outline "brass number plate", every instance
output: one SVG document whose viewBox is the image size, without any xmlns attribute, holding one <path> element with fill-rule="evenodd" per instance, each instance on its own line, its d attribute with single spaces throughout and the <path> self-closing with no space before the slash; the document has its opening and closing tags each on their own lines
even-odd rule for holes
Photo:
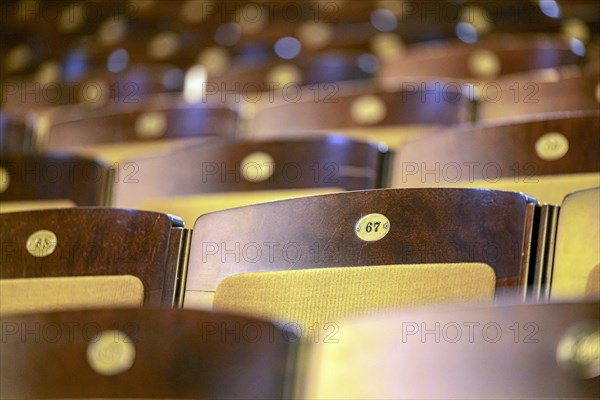
<svg viewBox="0 0 600 400">
<path fill-rule="evenodd" d="M 8 187 L 10 183 L 10 176 L 8 172 L 5 168 L 1 167 L 0 168 L 0 193 L 2 193 L 7 190 Z"/>
<path fill-rule="evenodd" d="M 31 234 L 28 239 L 26 245 L 26 249 L 32 256 L 37 257 L 45 257 L 53 253 L 57 245 L 57 238 L 55 234 L 51 231 L 47 230 L 40 230 Z"/>
<path fill-rule="evenodd" d="M 545 134 L 538 139 L 535 145 L 536 154 L 542 159 L 548 161 L 557 160 L 563 157 L 568 152 L 569 146 L 568 139 L 560 133 L 555 132 Z"/>
<path fill-rule="evenodd" d="M 557 361 L 559 366 L 576 377 L 584 379 L 590 379 L 600 376 L 600 330 L 597 322 L 591 322 L 589 323 L 581 323 L 572 327 L 568 330 L 560 341 L 557 347 L 556 354 Z"/>
<path fill-rule="evenodd" d="M 116 330 L 107 330 L 102 332 L 92 340 L 87 349 L 87 359 L 90 366 L 93 370 L 99 374 L 107 376 L 112 376 L 129 370 L 135 361 L 136 351 L 131 339 L 123 332 Z"/>
<path fill-rule="evenodd" d="M 373 213 L 364 216 L 358 220 L 355 226 L 355 232 L 358 238 L 364 241 L 378 241 L 387 235 L 390 229 L 390 221 L 386 216 L 377 213 Z"/>
</svg>

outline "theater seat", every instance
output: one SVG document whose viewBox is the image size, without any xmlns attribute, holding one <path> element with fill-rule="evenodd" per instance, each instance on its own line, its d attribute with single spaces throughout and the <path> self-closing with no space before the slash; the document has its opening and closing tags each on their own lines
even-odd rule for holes
<svg viewBox="0 0 600 400">
<path fill-rule="evenodd" d="M 598 302 L 526 305 L 501 305 L 490 307 L 455 307 L 376 315 L 339 322 L 326 331 L 322 331 L 310 350 L 304 376 L 300 378 L 304 391 L 296 397 L 304 399 L 475 399 L 574 398 L 597 398 L 600 394 L 600 371 L 598 367 L 598 310 L 600 306 Z"/>
<path fill-rule="evenodd" d="M 204 144 L 142 158 L 129 158 L 118 172 L 118 176 L 123 177 L 130 175 L 133 179 L 118 179 L 113 190 L 113 204 L 118 207 L 133 207 L 180 215 L 191 227 L 197 217 L 207 212 L 264 201 L 345 190 L 369 189 L 383 187 L 388 159 L 387 149 L 374 143 L 363 142 L 335 135 L 319 137 L 298 134 L 297 137 L 258 141 L 218 142 Z"/>
<path fill-rule="evenodd" d="M 276 135 L 293 134 L 304 131 L 321 132 L 337 132 L 363 140 L 380 141 L 392 148 L 396 148 L 411 139 L 445 126 L 471 121 L 473 103 L 460 84 L 442 79 L 433 80 L 407 78 L 401 82 L 391 85 L 375 85 L 369 82 L 357 83 L 338 83 L 330 85 L 323 85 L 316 89 L 302 88 L 297 99 L 277 98 L 273 101 L 258 103 L 256 113 L 250 122 L 249 136 L 255 138 L 263 138 Z"/>
<path fill-rule="evenodd" d="M 35 121 L 35 149 L 39 151 L 68 151 L 102 158 L 112 163 L 120 161 L 126 156 L 145 154 L 163 149 L 183 146 L 204 141 L 206 137 L 232 138 L 236 133 L 239 115 L 232 108 L 201 103 L 188 104 L 178 95 L 157 95 L 130 102 L 121 100 L 92 108 L 85 106 L 71 106 L 57 108 L 38 117 Z"/>
<path fill-rule="evenodd" d="M 265 321 L 218 313 L 166 309 L 114 310 L 101 310 L 59 312 L 2 318 L 3 339 L 0 366 L 0 395 L 4 398 L 63 398 L 96 399 L 100 398 L 229 399 L 247 399 L 288 398 L 292 372 L 296 361 L 296 350 L 298 341 L 293 332 Z"/>
<path fill-rule="evenodd" d="M 352 314 L 395 306 L 468 301 L 493 301 L 494 296 L 513 295 L 524 298 L 529 265 L 530 228 L 537 201 L 521 194 L 467 189 L 389 189 L 321 195 L 259 204 L 206 214 L 197 219 L 193 232 L 185 285 L 184 307 L 209 307 L 216 290 L 215 305 L 229 311 L 312 324 L 330 322 L 348 312 Z"/>
<path fill-rule="evenodd" d="M 7 212 L 40 208 L 56 208 L 74 206 L 99 206 L 108 204 L 110 200 L 110 191 L 113 173 L 107 164 L 97 160 L 65 154 L 20 154 L 14 153 L 0 156 L 0 212 Z"/>
<path fill-rule="evenodd" d="M 392 180 L 392 187 L 465 187 L 517 191 L 531 195 L 543 203 L 560 204 L 565 196 L 570 192 L 598 186 L 600 182 L 600 158 L 597 133 L 600 128 L 600 113 L 587 112 L 557 113 L 518 119 L 507 119 L 448 130 L 418 139 L 405 145 L 396 158 Z"/>
<path fill-rule="evenodd" d="M 0 230 L 3 240 L 2 258 L 0 262 L 1 310 L 3 314 L 74 308 L 142 305 L 149 306 L 171 306 L 175 304 L 175 291 L 179 262 L 179 255 L 184 238 L 183 223 L 175 217 L 156 213 L 131 210 L 81 207 L 77 208 L 8 213 L 0 214 Z"/>
</svg>

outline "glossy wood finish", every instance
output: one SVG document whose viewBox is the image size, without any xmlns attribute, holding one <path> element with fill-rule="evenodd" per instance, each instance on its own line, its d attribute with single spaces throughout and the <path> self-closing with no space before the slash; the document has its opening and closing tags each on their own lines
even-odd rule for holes
<svg viewBox="0 0 600 400">
<path fill-rule="evenodd" d="M 551 68 L 578 63 L 582 60 L 570 48 L 567 42 L 557 37 L 532 37 L 512 35 L 500 35 L 487 38 L 472 44 L 467 44 L 459 42 L 450 42 L 443 45 L 435 44 L 425 44 L 414 47 L 404 55 L 391 59 L 382 65 L 379 77 L 385 80 L 402 82 L 408 77 L 416 76 L 427 77 L 443 77 L 476 80 L 489 80 L 501 75 L 506 75 L 526 71 L 545 68 Z M 497 73 L 488 75 L 480 75 L 470 65 L 474 62 L 473 58 L 480 49 L 493 53 L 499 63 Z"/>
<path fill-rule="evenodd" d="M 112 174 L 108 166 L 96 160 L 69 155 L 59 154 L 38 155 L 30 154 L 5 154 L 0 159 L 0 167 L 4 169 L 8 176 L 3 176 L 3 186 L 7 184 L 5 190 L 0 193 L 0 201 L 19 201 L 50 200 L 55 199 L 70 200 L 77 205 L 84 206 L 99 206 L 107 204 L 111 183 Z"/>
<path fill-rule="evenodd" d="M 162 139 L 185 138 L 207 136 L 231 137 L 237 132 L 238 114 L 230 108 L 199 103 L 195 104 L 187 104 L 180 97 L 158 96 L 134 103 L 123 102 L 111 103 L 96 109 L 82 106 L 75 106 L 44 115 L 38 122 L 36 142 L 38 148 L 47 150 L 63 148 L 75 145 L 86 145 L 130 141 L 149 141 Z M 144 119 L 149 116 L 153 121 L 152 125 L 160 127 L 157 135 L 149 137 L 141 136 L 139 125 L 143 125 Z"/>
<path fill-rule="evenodd" d="M 236 63 L 222 73 L 209 75 L 207 83 L 207 90 L 211 97 L 221 96 L 217 91 L 228 93 L 225 97 L 229 99 L 233 98 L 232 92 L 244 93 L 244 98 L 250 99 L 263 98 L 251 93 L 258 91 L 266 91 L 264 98 L 271 97 L 275 94 L 279 97 L 283 95 L 296 96 L 296 91 L 314 92 L 316 88 L 297 88 L 302 85 L 313 85 L 343 81 L 361 80 L 373 78 L 374 72 L 361 68 L 359 61 L 360 53 L 355 52 L 331 51 L 304 56 L 294 60 L 286 61 L 275 57 L 264 63 Z M 282 68 L 292 68 L 297 74 L 297 79 L 290 81 L 279 81 L 275 72 Z"/>
<path fill-rule="evenodd" d="M 174 301 L 175 279 L 178 269 L 177 258 L 179 254 L 182 222 L 164 214 L 142 211 L 84 207 L 80 208 L 33 211 L 0 214 L 0 231 L 2 239 L 2 255 L 0 259 L 1 279 L 36 277 L 51 277 L 107 275 L 134 275 L 143 282 L 145 291 L 145 304 L 149 306 L 172 306 Z M 48 230 L 54 233 L 57 239 L 57 246 L 52 253 L 44 257 L 34 257 L 25 248 L 30 235 L 39 230 Z"/>
<path fill-rule="evenodd" d="M 2 319 L 3 342 L 2 347 L 0 392 L 3 398 L 130 398 L 261 399 L 285 397 L 286 385 L 291 378 L 288 370 L 295 362 L 295 348 L 297 340 L 292 332 L 285 331 L 268 322 L 224 314 L 178 310 L 139 309 L 135 310 L 96 310 L 40 314 Z M 90 344 L 97 340 L 95 335 L 107 330 L 118 330 L 113 343 L 98 350 L 106 352 L 98 357 L 125 357 L 117 344 L 129 343 L 135 350 L 135 359 L 130 369 L 113 376 L 102 376 L 91 369 L 86 357 Z"/>
<path fill-rule="evenodd" d="M 144 100 L 146 96 L 154 94 L 181 91 L 183 84 L 183 72 L 178 70 L 174 65 L 157 64 L 132 65 L 119 73 L 107 71 L 106 60 L 102 60 L 103 66 L 88 70 L 74 79 L 68 76 L 67 71 L 62 70 L 50 80 L 42 80 L 36 75 L 14 77 L 3 81 L 3 108 L 15 114 L 26 115 L 32 111 L 42 113 L 52 108 L 67 105 L 82 104 L 86 106 L 100 106 L 105 103 L 126 104 L 137 103 Z M 172 73 L 181 75 L 179 79 L 168 79 Z"/>
<path fill-rule="evenodd" d="M 338 83 L 320 86 L 316 92 L 304 90 L 300 101 L 293 102 L 282 99 L 270 105 L 266 105 L 258 112 L 251 125 L 251 133 L 258 136 L 264 133 L 287 132 L 294 131 L 353 128 L 369 129 L 374 127 L 417 124 L 449 125 L 470 121 L 471 115 L 471 100 L 461 92 L 460 86 L 446 81 L 423 81 L 419 79 L 397 85 L 382 87 L 373 87 L 369 85 L 354 85 Z M 381 118 L 371 123 L 363 123 L 356 118 L 357 100 L 376 97 L 383 106 L 383 113 Z M 366 109 L 373 105 L 365 105 Z"/>
<path fill-rule="evenodd" d="M 230 275 L 246 272 L 277 271 L 295 269 L 404 264 L 474 262 L 488 263 L 497 275 L 497 287 L 505 288 L 526 285 L 530 240 L 534 205 L 526 196 L 516 193 L 466 189 L 387 189 L 306 197 L 247 206 L 203 215 L 195 222 L 185 291 L 214 291 L 220 281 Z M 371 213 L 384 214 L 390 221 L 389 232 L 382 240 L 370 242 L 361 241 L 355 234 L 355 225 L 360 218 Z"/>
<path fill-rule="evenodd" d="M 516 182 L 531 180 L 534 176 L 547 175 L 583 173 L 600 171 L 600 151 L 598 135 L 600 128 L 600 114 L 593 112 L 575 112 L 544 115 L 522 119 L 506 120 L 449 130 L 421 138 L 405 145 L 401 150 L 394 167 L 393 186 L 397 187 L 418 185 L 423 186 L 444 184 L 444 179 L 449 179 L 447 183 L 455 183 L 459 181 L 487 179 L 494 181 L 504 178 L 515 178 Z M 536 144 L 543 135 L 554 132 L 562 134 L 568 141 L 568 150 L 560 159 L 544 160 L 536 153 Z M 452 169 L 447 175 L 441 172 L 447 167 Z"/>
<path fill-rule="evenodd" d="M 119 207 L 134 207 L 143 201 L 152 198 L 222 192 L 289 189 L 310 188 L 338 188 L 348 190 L 371 189 L 384 187 L 384 172 L 387 168 L 389 155 L 385 149 L 379 148 L 377 144 L 357 141 L 341 136 L 312 137 L 303 135 L 296 138 L 266 141 L 220 142 L 203 144 L 144 158 L 128 159 L 119 173 L 125 177 L 135 164 L 135 183 L 121 178 L 114 187 L 113 204 Z"/>
<path fill-rule="evenodd" d="M 497 94 L 493 94 L 491 89 L 488 95 L 482 96 L 478 108 L 478 120 L 488 120 L 562 111 L 578 111 L 585 110 L 594 111 L 600 109 L 600 64 L 585 69 L 573 68 L 565 68 L 535 73 L 524 73 L 498 80 Z"/>
<path fill-rule="evenodd" d="M 333 398 L 380 399 L 384 398 L 405 399 L 474 399 L 579 398 L 598 398 L 600 394 L 600 372 L 597 365 L 597 337 L 600 321 L 600 303 L 596 302 L 575 303 L 509 305 L 456 309 L 426 310 L 407 313 L 394 313 L 351 320 L 340 323 L 335 343 L 320 343 L 311 348 L 311 355 L 307 364 L 304 391 L 298 398 L 317 399 Z"/>
</svg>

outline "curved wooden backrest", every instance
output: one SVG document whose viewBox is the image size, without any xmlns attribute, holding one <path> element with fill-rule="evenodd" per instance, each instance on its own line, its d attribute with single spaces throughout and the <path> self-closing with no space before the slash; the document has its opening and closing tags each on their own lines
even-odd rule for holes
<svg viewBox="0 0 600 400">
<path fill-rule="evenodd" d="M 556 232 L 556 241 L 553 266 L 551 273 L 550 295 L 553 300 L 570 299 L 580 299 L 586 297 L 600 297 L 599 274 L 600 268 L 600 188 L 596 188 L 580 191 L 567 195 L 561 205 Z"/>
<path fill-rule="evenodd" d="M 480 399 L 567 398 L 597 398 L 600 394 L 600 372 L 598 368 L 599 302 L 513 305 L 476 308 L 430 310 L 408 313 L 395 313 L 344 321 L 320 336 L 320 341 L 311 348 L 304 376 L 298 379 L 304 384 L 297 397 L 308 399 L 427 399 L 436 398 L 455 399 L 476 398 Z"/>
<path fill-rule="evenodd" d="M 547 115 L 525 119 L 505 120 L 445 131 L 420 138 L 405 145 L 397 156 L 392 177 L 392 187 L 464 186 L 496 188 L 521 191 L 533 195 L 541 201 L 559 204 L 567 193 L 576 190 L 597 186 L 600 158 L 597 133 L 600 128 L 600 114 L 592 112 Z M 555 175 L 570 175 L 581 174 L 581 180 L 566 176 L 560 179 Z"/>
<path fill-rule="evenodd" d="M 488 120 L 562 111 L 598 110 L 600 106 L 600 72 L 597 65 L 595 68 L 581 69 L 568 68 L 547 70 L 536 73 L 532 72 L 513 76 L 498 80 L 496 89 L 490 90 L 489 94 L 482 96 L 478 108 L 478 120 Z"/>
<path fill-rule="evenodd" d="M 129 310 L 125 309 L 64 312 L 2 318 L 2 347 L 0 392 L 3 398 L 131 398 L 210 399 L 287 398 L 288 380 L 295 361 L 295 349 L 298 341 L 293 333 L 265 321 L 224 314 L 182 310 L 148 309 Z"/>
<path fill-rule="evenodd" d="M 84 207 L 82 208 L 43 210 L 0 214 L 0 231 L 2 239 L 2 255 L 0 259 L 1 279 L 118 275 L 131 275 L 140 279 L 144 286 L 144 303 L 150 306 L 173 305 L 180 244 L 183 235 L 181 222 L 174 217 L 163 214 L 142 211 Z"/>
<path fill-rule="evenodd" d="M 186 299 L 209 292 L 214 292 L 220 281 L 229 276 L 246 272 L 281 271 L 303 269 L 379 265 L 478 262 L 489 264 L 496 273 L 497 288 L 521 287 L 526 284 L 532 219 L 536 201 L 518 193 L 465 189 L 385 189 L 313 196 L 253 205 L 206 214 L 198 218 L 194 227 L 185 290 Z M 368 239 L 386 233 L 380 240 L 366 241 L 357 236 L 360 231 Z M 370 215 L 368 223 L 364 218 Z"/>
<path fill-rule="evenodd" d="M 224 98 L 230 101 L 235 100 L 234 92 L 244 93 L 239 98 L 254 102 L 258 99 L 264 100 L 269 98 L 285 96 L 296 98 L 299 91 L 305 91 L 304 96 L 310 98 L 309 92 L 313 93 L 317 89 L 306 87 L 299 87 L 305 85 L 313 85 L 331 83 L 341 81 L 363 80 L 373 78 L 373 72 L 361 67 L 359 60 L 360 54 L 350 52 L 334 51 L 325 52 L 305 56 L 298 59 L 287 61 L 280 59 L 274 59 L 269 62 L 258 64 L 252 63 L 233 65 L 226 70 L 209 74 L 206 84 L 207 97 L 211 99 Z M 264 95 L 252 94 L 257 91 L 265 91 Z"/>
<path fill-rule="evenodd" d="M 303 97 L 298 101 L 280 101 L 268 106 L 264 106 L 257 114 L 252 122 L 252 134 L 261 135 L 271 132 L 285 133 L 290 131 L 358 128 L 363 129 L 386 126 L 417 124 L 448 125 L 470 121 L 471 115 L 471 102 L 456 83 L 441 81 L 408 80 L 396 86 L 385 88 L 338 83 L 320 87 L 317 93 L 302 91 Z"/>
<path fill-rule="evenodd" d="M 152 198 L 222 192 L 312 188 L 339 188 L 347 190 L 370 189 L 383 187 L 383 172 L 386 165 L 387 152 L 373 143 L 361 142 L 340 136 L 331 135 L 324 137 L 311 137 L 265 141 L 252 141 L 204 144 L 148 157 L 128 160 L 123 166 L 133 163 L 136 167 L 135 183 L 120 180 L 115 187 L 113 199 L 116 206 L 130 207 L 138 205 L 143 201 Z"/>
<path fill-rule="evenodd" d="M 2 83 L 2 96 L 3 108 L 15 114 L 26 114 L 32 112 L 42 113 L 54 107 L 79 104 L 91 108 L 99 107 L 108 103 L 126 105 L 143 101 L 148 95 L 178 91 L 182 90 L 183 82 L 183 72 L 171 65 L 161 64 L 135 64 L 119 72 L 110 72 L 106 66 L 91 68 L 75 78 L 68 76 L 67 72 L 57 66 L 52 75 L 40 73 L 42 66 L 35 75 L 10 78 Z M 110 65 L 107 60 L 102 61 Z"/>
<path fill-rule="evenodd" d="M 71 200 L 75 205 L 86 206 L 98 206 L 107 204 L 110 188 L 112 175 L 109 167 L 101 162 L 91 159 L 70 155 L 49 154 L 45 155 L 7 154 L 0 157 L 0 202 L 51 200 Z"/>
<path fill-rule="evenodd" d="M 473 44 L 458 43 L 426 44 L 414 47 L 405 54 L 389 60 L 382 65 L 379 75 L 381 79 L 392 81 L 403 81 L 408 76 L 419 76 L 444 77 L 477 80 L 488 80 L 504 75 L 545 68 L 552 68 L 564 65 L 577 64 L 582 58 L 573 52 L 566 40 L 555 37 L 532 37 L 512 35 L 499 35 L 486 38 Z"/>
<path fill-rule="evenodd" d="M 108 104 L 100 108 L 91 110 L 82 106 L 75 106 L 59 109 L 44 115 L 37 121 L 36 142 L 38 148 L 46 150 L 65 148 L 69 146 L 86 145 L 131 141 L 149 141 L 161 139 L 186 138 L 204 136 L 233 136 L 237 131 L 238 113 L 229 108 L 202 104 L 186 104 L 176 97 L 157 96 L 146 100 L 132 103 Z"/>
</svg>

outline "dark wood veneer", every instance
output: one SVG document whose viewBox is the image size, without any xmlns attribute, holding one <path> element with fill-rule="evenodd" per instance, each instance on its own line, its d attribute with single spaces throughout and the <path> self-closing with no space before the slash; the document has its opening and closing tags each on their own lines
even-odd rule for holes
<svg viewBox="0 0 600 400">
<path fill-rule="evenodd" d="M 199 291 L 214 291 L 220 281 L 230 275 L 246 272 L 275 271 L 295 269 L 421 263 L 485 262 L 495 270 L 498 287 L 526 285 L 532 219 L 536 201 L 518 193 L 473 189 L 385 189 L 306 197 L 260 204 L 201 215 L 194 227 L 186 286 L 186 290 Z M 390 220 L 390 230 L 383 239 L 373 242 L 364 242 L 355 236 L 355 225 L 361 217 L 371 213 L 381 213 Z M 259 258 L 257 248 L 262 252 Z"/>
<path fill-rule="evenodd" d="M 3 398 L 178 398 L 213 399 L 283 398 L 289 368 L 293 363 L 293 349 L 297 340 L 293 333 L 284 331 L 268 322 L 224 314 L 182 310 L 139 309 L 135 310 L 98 310 L 37 314 L 2 319 L 2 347 L 0 392 Z M 106 330 L 117 330 L 128 336 L 135 349 L 135 361 L 129 370 L 113 376 L 102 376 L 93 371 L 86 358 L 87 347 L 96 334 Z"/>
<path fill-rule="evenodd" d="M 174 305 L 175 277 L 177 270 L 176 258 L 171 253 L 178 252 L 182 226 L 181 222 L 164 214 L 132 210 L 83 207 L 67 209 L 43 210 L 0 214 L 0 233 L 2 249 L 0 259 L 1 279 L 39 277 L 91 276 L 96 275 L 134 275 L 143 282 L 145 291 L 145 304 L 149 306 Z M 39 230 L 50 230 L 57 236 L 57 247 L 52 253 L 44 257 L 33 257 L 25 247 L 30 235 Z"/>
<path fill-rule="evenodd" d="M 68 199 L 81 206 L 98 206 L 106 204 L 111 175 L 109 167 L 100 161 L 66 154 L 48 154 L 44 155 L 22 154 L 7 154 L 0 157 L 0 167 L 4 168 L 8 174 L 8 185 L 5 191 L 0 194 L 0 201 L 24 201 L 62 199 Z"/>
</svg>

